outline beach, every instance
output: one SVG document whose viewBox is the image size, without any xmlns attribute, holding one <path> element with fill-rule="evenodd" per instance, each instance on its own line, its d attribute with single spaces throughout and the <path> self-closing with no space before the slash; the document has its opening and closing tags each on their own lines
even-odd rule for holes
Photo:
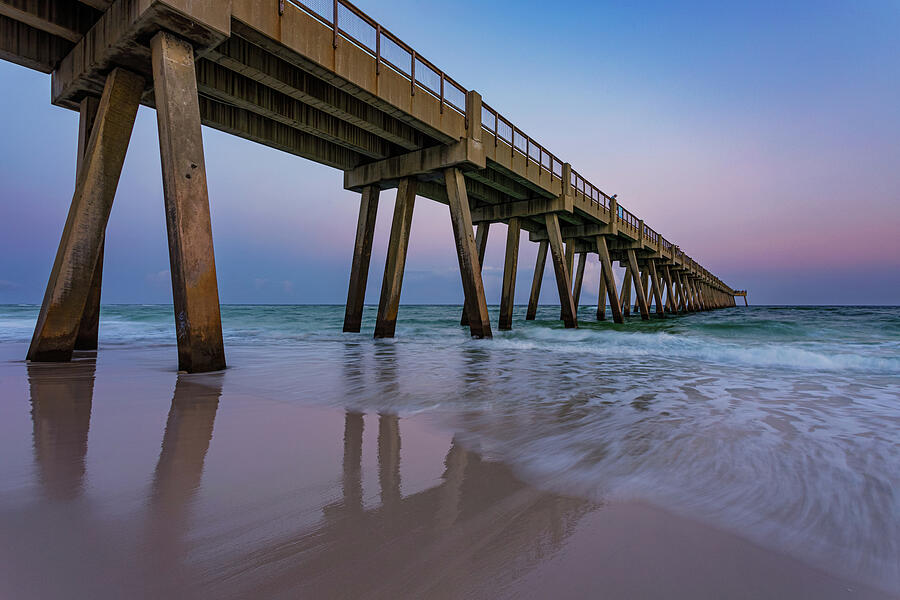
<svg viewBox="0 0 900 600">
<path fill-rule="evenodd" d="M 585 324 L 580 331 L 563 331 L 549 306 L 538 319 L 492 341 L 473 341 L 457 327 L 459 307 L 406 307 L 396 341 L 373 341 L 364 321 L 363 335 L 340 334 L 341 307 L 223 307 L 229 369 L 218 374 L 177 374 L 170 307 L 105 307 L 98 353 L 79 353 L 68 365 L 24 362 L 35 307 L 0 307 L 0 533 L 0 598 L 302 597 L 313 598 L 895 598 L 898 594 L 898 498 L 898 309 L 856 309 L 880 334 L 857 330 L 866 343 L 845 337 L 840 348 L 823 346 L 830 333 L 816 337 L 800 311 L 758 308 L 742 313 L 737 327 L 728 314 L 693 315 L 642 325 Z"/>
</svg>

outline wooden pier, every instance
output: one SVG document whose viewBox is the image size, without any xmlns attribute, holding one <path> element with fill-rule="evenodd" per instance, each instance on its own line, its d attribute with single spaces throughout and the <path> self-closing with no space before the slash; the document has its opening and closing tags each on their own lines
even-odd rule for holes
<svg viewBox="0 0 900 600">
<path fill-rule="evenodd" d="M 607 298 L 613 320 L 621 323 L 633 304 L 643 319 L 673 313 L 734 307 L 736 292 L 572 167 L 513 124 L 473 90 L 467 89 L 346 0 L 306 4 L 289 0 L 0 0 L 0 57 L 52 75 L 52 103 L 81 112 L 77 177 L 73 198 L 27 358 L 34 361 L 67 361 L 75 349 L 96 348 L 105 229 L 139 104 L 157 108 L 180 370 L 195 372 L 222 369 L 225 364 L 201 130 L 204 125 L 343 170 L 345 188 L 362 194 L 343 330 L 359 333 L 380 191 L 396 188 L 397 194 L 374 336 L 394 336 L 415 199 L 422 196 L 448 205 L 465 297 L 463 320 L 475 338 L 492 336 L 480 270 L 491 222 L 508 224 L 499 329 L 511 329 L 520 231 L 540 246 L 526 318 L 534 320 L 548 254 L 555 274 L 563 324 L 575 328 L 586 261 L 596 256 L 601 266 L 597 319 L 606 319 Z M 617 291 L 612 265 L 616 261 L 627 270 L 622 289 Z"/>
</svg>

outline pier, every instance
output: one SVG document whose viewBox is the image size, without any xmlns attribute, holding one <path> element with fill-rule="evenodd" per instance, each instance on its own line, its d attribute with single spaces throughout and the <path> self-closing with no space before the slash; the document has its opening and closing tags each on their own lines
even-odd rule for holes
<svg viewBox="0 0 900 600">
<path fill-rule="evenodd" d="M 569 164 L 511 122 L 475 90 L 467 89 L 355 6 L 347 1 L 237 0 L 0 0 L 0 57 L 51 75 L 51 103 L 80 112 L 78 164 L 73 198 L 28 353 L 30 361 L 69 361 L 75 349 L 96 349 L 106 227 L 138 107 L 142 104 L 157 109 L 179 365 L 186 372 L 215 371 L 225 366 L 201 124 L 344 171 L 344 187 L 361 195 L 343 331 L 360 332 L 380 192 L 397 190 L 374 336 L 394 337 L 415 201 L 419 196 L 448 205 L 465 301 L 461 322 L 478 339 L 492 336 L 481 272 L 491 223 L 507 224 L 506 252 L 498 329 L 511 329 L 521 231 L 539 245 L 526 319 L 535 319 L 548 255 L 556 278 L 561 320 L 567 328 L 578 327 L 577 309 L 587 260 L 599 260 L 601 275 L 596 319 L 622 323 L 632 310 L 645 320 L 670 314 L 733 307 L 738 293 Z M 616 261 L 626 272 L 619 290 L 613 270 Z"/>
</svg>

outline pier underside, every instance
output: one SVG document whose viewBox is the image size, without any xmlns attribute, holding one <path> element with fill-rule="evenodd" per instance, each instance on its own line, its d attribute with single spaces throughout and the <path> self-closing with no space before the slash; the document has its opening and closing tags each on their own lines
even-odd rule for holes
<svg viewBox="0 0 900 600">
<path fill-rule="evenodd" d="M 225 366 L 200 124 L 343 170 L 345 188 L 361 194 L 344 329 L 359 332 L 378 202 L 382 190 L 398 190 L 375 334 L 378 338 L 394 336 L 415 197 L 448 204 L 466 302 L 462 321 L 478 339 L 492 336 L 480 269 L 491 223 L 508 224 L 499 330 L 511 329 L 520 230 L 540 246 L 526 318 L 534 320 L 548 253 L 554 270 L 563 324 L 575 328 L 586 261 L 598 259 L 601 269 L 597 319 L 605 319 L 608 298 L 612 319 L 620 324 L 634 302 L 643 319 L 675 313 L 733 306 L 737 293 L 482 101 L 478 92 L 467 90 L 351 4 L 340 0 L 325 14 L 285 0 L 0 0 L 0 57 L 52 75 L 52 103 L 80 111 L 79 167 L 73 200 L 29 353 L 30 360 L 68 360 L 76 348 L 96 348 L 105 229 L 138 104 L 157 108 L 180 368 L 187 371 L 214 371 Z M 620 296 L 613 273 L 614 261 L 628 268 Z"/>
</svg>

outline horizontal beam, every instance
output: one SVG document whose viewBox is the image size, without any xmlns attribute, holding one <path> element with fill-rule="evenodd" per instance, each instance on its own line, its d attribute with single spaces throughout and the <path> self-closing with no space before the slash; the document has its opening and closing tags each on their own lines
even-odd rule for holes
<svg viewBox="0 0 900 600">
<path fill-rule="evenodd" d="M 573 200 L 571 196 L 564 196 L 556 199 L 537 198 L 480 207 L 472 210 L 472 222 L 489 222 L 504 221 L 511 218 L 544 215 L 549 213 L 566 212 L 571 213 L 573 209 L 572 204 Z M 547 239 L 546 233 L 544 239 Z"/>
<path fill-rule="evenodd" d="M 365 186 L 378 184 L 384 181 L 392 181 L 441 171 L 446 168 L 479 169 L 485 168 L 484 152 L 481 143 L 468 138 L 464 138 L 455 144 L 434 146 L 376 162 L 365 164 L 345 172 L 344 187 L 349 190 L 361 191 Z"/>
</svg>

